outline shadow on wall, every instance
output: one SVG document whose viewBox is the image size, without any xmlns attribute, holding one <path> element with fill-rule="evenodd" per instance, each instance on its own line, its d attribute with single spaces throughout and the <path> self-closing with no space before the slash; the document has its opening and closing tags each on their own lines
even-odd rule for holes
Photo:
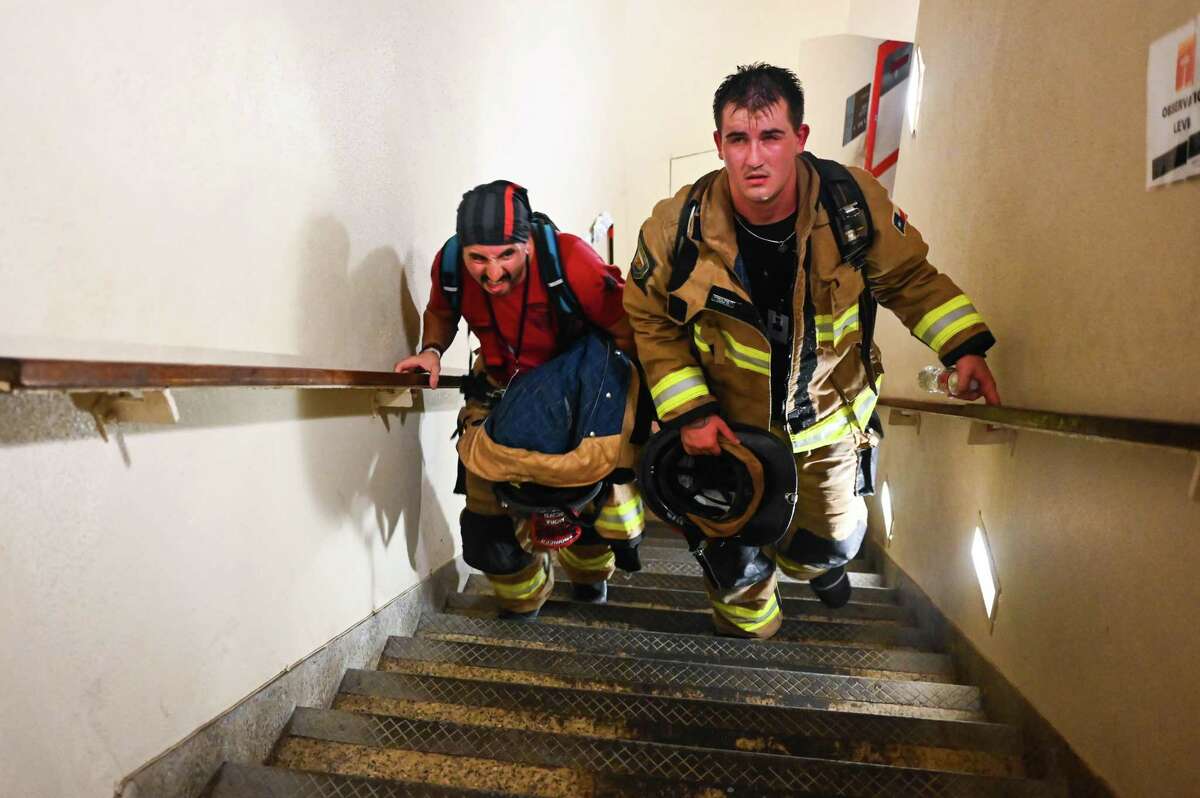
<svg viewBox="0 0 1200 798">
<path fill-rule="evenodd" d="M 331 520 L 349 519 L 357 528 L 370 552 L 376 535 L 386 549 L 402 526 L 409 566 L 415 571 L 436 566 L 453 556 L 453 544 L 445 518 L 425 470 L 420 433 L 422 416 L 420 398 L 413 410 L 389 411 L 387 426 L 373 411 L 370 392 L 318 391 L 299 391 L 298 408 L 302 420 L 302 444 L 310 487 L 316 502 Z M 310 220 L 302 233 L 297 316 L 301 353 L 314 364 L 388 371 L 400 354 L 412 351 L 419 337 L 420 314 L 409 289 L 407 274 L 414 256 L 410 252 L 405 263 L 391 246 L 373 249 L 354 268 L 350 267 L 351 242 L 345 226 L 329 215 Z M 340 415 L 353 417 L 342 423 L 320 423 L 320 419 Z"/>
</svg>

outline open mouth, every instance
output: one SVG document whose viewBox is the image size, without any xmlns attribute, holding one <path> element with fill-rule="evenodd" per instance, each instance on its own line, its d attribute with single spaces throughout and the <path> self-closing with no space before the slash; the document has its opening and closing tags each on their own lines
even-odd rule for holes
<svg viewBox="0 0 1200 798">
<path fill-rule="evenodd" d="M 511 284 L 511 277 L 506 277 L 495 281 L 485 278 L 482 281 L 482 286 L 490 293 L 497 293 L 507 289 Z"/>
</svg>

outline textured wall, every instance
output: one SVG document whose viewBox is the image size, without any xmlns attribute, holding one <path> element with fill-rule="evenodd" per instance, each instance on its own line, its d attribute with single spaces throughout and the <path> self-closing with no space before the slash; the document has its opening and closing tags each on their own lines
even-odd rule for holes
<svg viewBox="0 0 1200 798">
<path fill-rule="evenodd" d="M 928 69 L 918 132 L 903 145 L 895 196 L 932 245 L 931 260 L 959 280 L 995 329 L 1000 342 L 989 358 L 1006 402 L 1015 406 L 1200 422 L 1200 338 L 1196 331 L 1199 181 L 1147 193 L 1144 188 L 1146 55 L 1149 42 L 1197 13 L 1193 3 L 960 3 L 928 0 L 922 4 L 917 39 Z M 967 448 L 965 423 L 925 418 L 919 436 L 910 428 L 890 428 L 882 468 L 893 490 L 897 522 L 891 554 L 951 619 L 1076 748 L 1085 760 L 1123 795 L 1180 795 L 1192 791 L 1198 772 L 1200 694 L 1187 683 L 1200 653 L 1200 589 L 1192 571 L 1200 555 L 1200 504 L 1187 498 L 1194 459 L 1183 454 L 1022 434 L 1013 447 Z M 887 394 L 917 397 L 914 374 L 935 359 L 885 312 L 878 331 L 888 370 Z M 981 512 L 991 539 L 1002 589 L 995 629 L 990 632 L 969 557 L 970 537 Z"/>
<path fill-rule="evenodd" d="M 776 0 L 733 12 L 726 3 L 315 2 L 204 3 L 8 3 L 0 35 L 0 354 L 317 365 L 383 369 L 415 347 L 433 253 L 450 232 L 458 197 L 470 185 L 503 176 L 528 185 L 534 203 L 569 231 L 581 233 L 601 209 L 617 217 L 618 262 L 628 263 L 637 227 L 667 190 L 668 157 L 711 147 L 711 93 L 736 64 L 765 59 L 795 66 L 800 41 L 850 31 L 852 12 L 872 3 L 814 8 Z M 181 426 L 167 429 L 133 428 L 108 445 L 59 397 L 0 398 L 0 635 L 10 643 L 0 653 L 0 785 L 27 796 L 105 795 L 127 774 L 376 609 L 453 556 L 458 499 L 452 496 L 454 396 L 427 397 L 424 411 L 394 418 L 389 433 L 352 394 L 273 391 L 180 391 Z M 895 4 L 875 24 L 911 30 L 915 2 Z M 446 363 L 465 367 L 468 347 L 460 342 Z"/>
</svg>

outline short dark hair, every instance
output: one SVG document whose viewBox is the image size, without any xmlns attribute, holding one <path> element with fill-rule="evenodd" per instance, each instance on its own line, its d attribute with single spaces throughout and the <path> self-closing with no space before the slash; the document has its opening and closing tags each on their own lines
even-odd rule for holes
<svg viewBox="0 0 1200 798">
<path fill-rule="evenodd" d="M 787 103 L 789 119 L 794 130 L 798 130 L 803 123 L 804 107 L 804 93 L 800 82 L 794 71 L 760 62 L 738 67 L 736 72 L 727 76 L 716 90 L 713 103 L 714 120 L 717 130 L 721 129 L 723 108 L 732 103 L 735 108 L 745 108 L 753 114 L 772 105 L 782 98 Z"/>
</svg>

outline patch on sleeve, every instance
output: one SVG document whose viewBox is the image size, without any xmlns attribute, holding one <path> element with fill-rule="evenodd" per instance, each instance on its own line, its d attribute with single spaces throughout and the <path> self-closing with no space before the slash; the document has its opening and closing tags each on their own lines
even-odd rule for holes
<svg viewBox="0 0 1200 798">
<path fill-rule="evenodd" d="M 639 231 L 638 243 L 630 270 L 630 276 L 642 291 L 646 293 L 645 284 L 656 268 L 656 264 L 649 252 L 644 240 L 644 234 Z"/>
<path fill-rule="evenodd" d="M 906 235 L 907 223 L 907 214 L 895 205 L 892 220 L 893 225 L 902 236 Z"/>
</svg>

